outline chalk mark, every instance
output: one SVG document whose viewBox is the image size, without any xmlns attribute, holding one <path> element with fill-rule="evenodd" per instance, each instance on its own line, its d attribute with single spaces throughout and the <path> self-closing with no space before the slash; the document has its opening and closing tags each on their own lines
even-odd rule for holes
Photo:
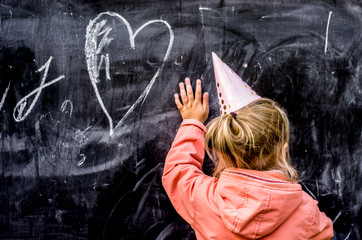
<svg viewBox="0 0 362 240">
<path fill-rule="evenodd" d="M 339 212 L 333 220 L 332 223 L 334 224 L 341 215 L 342 213 L 340 210 Z"/>
<path fill-rule="evenodd" d="M 351 230 L 350 230 L 347 236 L 344 240 L 346 240 L 350 237 L 351 233 Z"/>
<path fill-rule="evenodd" d="M 315 181 L 316 183 L 317 195 L 319 201 L 320 194 L 319 193 L 319 186 L 317 178 Z"/>
<path fill-rule="evenodd" d="M 82 159 L 76 164 L 79 166 L 80 166 L 84 163 L 86 159 L 86 155 L 84 154 L 80 154 L 78 155 L 82 157 Z"/>
<path fill-rule="evenodd" d="M 50 64 L 53 58 L 54 57 L 50 56 L 48 61 L 41 67 L 36 72 L 40 72 L 44 70 L 44 73 L 41 82 L 40 86 L 21 99 L 16 105 L 13 111 L 13 116 L 15 120 L 15 121 L 20 122 L 24 120 L 31 112 L 35 105 L 43 89 L 65 78 L 64 74 L 55 79 L 47 83 L 45 83 L 47 77 Z M 29 97 L 33 96 L 35 93 L 35 96 L 27 111 L 23 113 L 28 103 L 27 101 Z"/>
<path fill-rule="evenodd" d="M 118 206 L 124 198 L 128 197 L 129 192 L 125 194 L 120 198 L 119 198 L 117 202 L 113 207 L 109 215 L 105 224 L 104 225 L 102 233 L 102 239 L 104 240 L 106 236 L 106 232 L 108 228 L 109 223 L 112 217 Z"/>
<path fill-rule="evenodd" d="M 73 105 L 71 101 L 69 100 L 65 100 L 62 104 L 60 110 L 61 112 L 65 113 L 69 113 L 69 116 L 71 116 L 73 111 Z M 67 109 L 67 108 L 68 104 L 70 108 L 68 112 Z"/>
<path fill-rule="evenodd" d="M 85 52 L 88 72 L 95 94 L 100 105 L 109 122 L 109 132 L 110 136 L 113 136 L 115 129 L 122 125 L 125 120 L 134 110 L 136 106 L 143 103 L 148 95 L 156 79 L 159 75 L 164 66 L 166 61 L 169 57 L 174 39 L 174 34 L 168 22 L 163 20 L 152 20 L 144 24 L 134 32 L 129 23 L 125 18 L 118 14 L 113 12 L 104 12 L 99 14 L 96 18 L 90 21 L 86 29 L 86 33 Z M 162 23 L 168 28 L 170 37 L 168 47 L 163 59 L 162 65 L 158 69 L 143 92 L 123 116 L 114 128 L 114 124 L 113 119 L 105 106 L 96 84 L 99 82 L 99 72 L 100 66 L 105 58 L 106 72 L 106 78 L 110 80 L 109 67 L 109 58 L 108 53 L 106 56 L 102 55 L 101 58 L 101 63 L 98 63 L 98 55 L 104 48 L 110 44 L 113 38 L 107 38 L 112 29 L 108 27 L 102 30 L 107 21 L 105 20 L 97 21 L 104 15 L 117 18 L 123 22 L 126 26 L 128 31 L 131 49 L 135 49 L 135 39 L 140 31 L 149 25 L 156 23 Z M 97 39 L 101 34 L 103 37 L 98 45 Z"/>
<path fill-rule="evenodd" d="M 332 13 L 332 11 L 329 11 L 328 21 L 327 24 L 326 31 L 325 44 L 324 53 L 328 52 L 327 51 L 328 45 L 328 37 L 329 29 L 330 21 Z"/>
<path fill-rule="evenodd" d="M 201 7 L 200 5 L 199 9 L 201 17 L 202 27 L 203 29 L 204 27 L 204 19 L 203 10 L 207 10 L 212 11 L 212 9 L 211 8 Z"/>
<path fill-rule="evenodd" d="M 315 200 L 317 200 L 316 196 L 312 193 L 310 189 L 302 182 L 301 184 L 303 185 L 308 192 L 313 198 Z"/>
<path fill-rule="evenodd" d="M 0 112 L 2 108 L 8 93 L 11 83 L 11 81 L 9 81 L 8 85 L 1 99 L 0 106 Z"/>
<path fill-rule="evenodd" d="M 135 215 L 134 213 L 132 217 L 133 219 L 133 224 L 137 224 L 136 223 L 143 209 L 146 202 L 150 195 L 151 189 L 152 191 L 152 186 L 154 185 L 157 180 L 159 176 L 156 174 L 152 179 L 150 183 L 148 184 L 147 188 L 143 194 L 141 199 L 140 199 Z"/>
<path fill-rule="evenodd" d="M 145 174 L 143 176 L 140 180 L 136 183 L 134 188 L 133 191 L 134 192 L 140 187 L 143 182 L 150 174 L 155 172 L 160 169 L 160 167 L 161 163 L 158 163 L 157 165 Z"/>
<path fill-rule="evenodd" d="M 212 9 L 213 8 L 204 7 L 200 6 L 199 9 L 201 17 L 202 27 L 203 29 L 204 27 L 204 18 L 203 11 L 209 11 L 214 13 L 221 17 L 223 16 L 220 14 L 221 13 L 217 11 Z"/>
<path fill-rule="evenodd" d="M 172 223 L 170 224 L 163 229 L 159 234 L 156 239 L 157 240 L 167 239 L 171 234 L 174 230 L 175 229 L 175 225 Z"/>
<path fill-rule="evenodd" d="M 88 140 L 87 136 L 84 134 L 88 131 L 94 126 L 91 125 L 89 126 L 84 130 L 82 131 L 79 129 L 77 129 L 75 133 L 74 140 L 81 146 L 85 145 Z"/>
</svg>

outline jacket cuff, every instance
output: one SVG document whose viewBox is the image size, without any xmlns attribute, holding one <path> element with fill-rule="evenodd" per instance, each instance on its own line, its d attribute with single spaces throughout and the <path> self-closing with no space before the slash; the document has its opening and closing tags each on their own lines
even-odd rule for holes
<svg viewBox="0 0 362 240">
<path fill-rule="evenodd" d="M 184 120 L 183 120 L 180 127 L 188 125 L 192 125 L 198 127 L 201 131 L 202 129 L 203 133 L 206 133 L 207 129 L 204 124 L 199 121 L 200 120 L 194 119 L 186 119 Z"/>
</svg>

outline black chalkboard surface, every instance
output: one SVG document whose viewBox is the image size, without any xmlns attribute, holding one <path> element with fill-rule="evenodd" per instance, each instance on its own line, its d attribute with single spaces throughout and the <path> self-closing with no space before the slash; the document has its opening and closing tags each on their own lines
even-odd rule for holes
<svg viewBox="0 0 362 240">
<path fill-rule="evenodd" d="M 0 239 L 195 239 L 193 231 L 174 211 L 161 185 L 161 177 L 164 160 L 181 120 L 173 101 L 173 95 L 177 90 L 178 82 L 188 76 L 192 79 L 203 78 L 205 91 L 211 92 L 211 119 L 219 114 L 211 57 L 211 51 L 216 53 L 261 95 L 278 101 L 287 109 L 291 123 L 291 156 L 300 174 L 304 190 L 319 202 L 320 208 L 334 221 L 335 239 L 361 239 L 362 229 L 362 81 L 361 46 L 362 7 L 359 1 L 275 1 L 264 0 L 244 1 L 120 1 L 116 0 L 102 1 L 76 0 L 69 1 L 31 0 L 1 0 L 0 5 L 0 157 Z M 210 161 L 206 159 L 205 172 L 209 174 L 212 167 Z"/>
</svg>

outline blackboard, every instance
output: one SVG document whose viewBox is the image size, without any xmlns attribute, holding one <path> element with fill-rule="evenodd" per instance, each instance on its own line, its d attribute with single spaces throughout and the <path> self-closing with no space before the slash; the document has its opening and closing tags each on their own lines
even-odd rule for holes
<svg viewBox="0 0 362 240">
<path fill-rule="evenodd" d="M 304 190 L 319 202 L 320 208 L 334 221 L 335 239 L 361 239 L 362 171 L 362 82 L 361 45 L 362 7 L 360 1 L 273 1 L 265 0 L 243 1 L 119 1 L 115 0 L 103 1 L 75 0 L 70 1 L 30 0 L 2 0 L 0 4 L 0 170 L 0 239 L 195 239 L 193 231 L 174 211 L 161 185 L 161 177 L 164 160 L 181 120 L 173 101 L 178 83 L 188 76 L 192 79 L 202 78 L 204 91 L 209 91 L 211 102 L 210 119 L 218 115 L 218 106 L 211 57 L 211 51 L 216 53 L 261 95 L 278 101 L 287 109 L 291 123 L 291 156 L 299 172 Z M 204 171 L 209 174 L 213 166 L 207 158 Z"/>
</svg>

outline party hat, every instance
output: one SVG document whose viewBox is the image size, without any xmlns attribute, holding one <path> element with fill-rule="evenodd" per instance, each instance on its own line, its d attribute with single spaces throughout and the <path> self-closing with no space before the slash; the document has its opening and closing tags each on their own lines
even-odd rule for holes
<svg viewBox="0 0 362 240">
<path fill-rule="evenodd" d="M 256 92 L 251 89 L 249 85 L 242 80 L 231 68 L 224 63 L 222 61 L 216 54 L 212 52 L 214 70 L 217 89 L 219 101 L 220 110 L 221 114 L 228 114 L 237 110 L 260 98 L 260 96 L 256 94 Z"/>
</svg>

